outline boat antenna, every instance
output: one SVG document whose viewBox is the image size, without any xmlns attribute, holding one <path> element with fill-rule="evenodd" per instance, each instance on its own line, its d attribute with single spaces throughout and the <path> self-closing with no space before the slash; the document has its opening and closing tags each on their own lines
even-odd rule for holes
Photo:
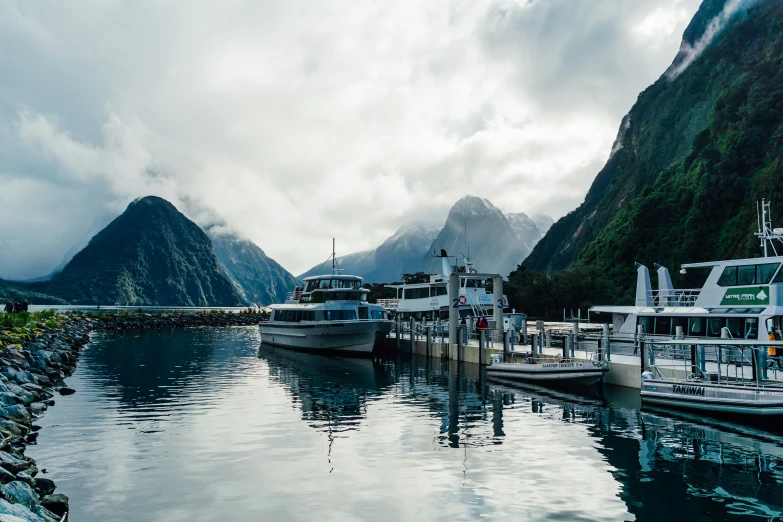
<svg viewBox="0 0 783 522">
<path fill-rule="evenodd" d="M 769 256 L 768 247 L 771 248 L 774 256 L 778 256 L 774 241 L 777 240 L 783 243 L 783 228 L 774 229 L 772 226 L 771 207 L 771 202 L 767 201 L 763 197 L 760 208 L 757 201 L 757 222 L 758 230 L 754 235 L 759 237 L 765 258 Z"/>
<path fill-rule="evenodd" d="M 335 252 L 336 248 L 336 244 L 334 236 L 333 238 L 333 242 L 332 263 L 332 275 L 335 275 L 336 271 L 336 254 Z"/>
<path fill-rule="evenodd" d="M 467 253 L 467 258 L 471 257 L 470 256 L 469 252 L 469 248 L 467 240 L 467 195 L 465 195 L 464 200 L 464 240 Z"/>
</svg>

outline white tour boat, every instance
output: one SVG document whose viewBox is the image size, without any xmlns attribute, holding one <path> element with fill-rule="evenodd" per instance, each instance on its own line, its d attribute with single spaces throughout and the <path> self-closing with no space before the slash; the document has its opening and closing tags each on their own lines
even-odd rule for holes
<svg viewBox="0 0 783 522">
<path fill-rule="evenodd" d="M 273 305 L 269 321 L 260 324 L 262 343 L 300 350 L 354 352 L 371 353 L 377 341 L 385 337 L 390 331 L 392 325 L 383 306 L 367 303 L 368 290 L 361 287 L 363 279 L 357 276 L 332 274 L 305 278 L 303 287 L 298 288 L 285 304 Z"/>
<path fill-rule="evenodd" d="M 363 279 L 358 276 L 337 274 L 336 257 L 333 249 L 332 258 L 332 274 L 304 278 L 304 286 L 298 287 L 288 297 L 285 304 L 272 305 L 269 321 L 260 324 L 262 342 L 269 345 L 301 350 L 367 353 L 371 353 L 377 343 L 387 336 L 392 326 L 386 311 L 381 305 L 367 303 L 369 290 L 362 288 Z"/>
<path fill-rule="evenodd" d="M 487 317 L 491 321 L 495 304 L 493 294 L 487 286 L 487 278 L 478 274 L 469 259 L 465 258 L 464 265 L 453 267 L 445 250 L 441 250 L 440 255 L 443 273 L 430 275 L 428 282 L 387 285 L 385 287 L 395 289 L 396 297 L 392 299 L 379 299 L 377 302 L 393 313 L 395 318 L 405 322 L 411 319 L 425 323 L 448 321 L 450 309 L 457 309 L 461 318 Z M 526 315 L 513 311 L 504 315 L 504 331 L 512 323 L 517 332 L 522 331 L 525 326 Z M 455 272 L 459 274 L 459 288 L 455 303 L 449 303 L 449 276 Z M 509 307 L 507 298 L 504 294 L 499 304 L 504 308 Z"/>
<path fill-rule="evenodd" d="M 613 326 L 612 342 L 635 342 L 640 334 L 649 340 L 670 339 L 677 336 L 705 339 L 729 338 L 751 340 L 766 340 L 774 327 L 781 329 L 783 325 L 783 257 L 777 253 L 783 242 L 783 228 L 772 229 L 769 203 L 764 201 L 761 209 L 759 230 L 755 235 L 760 238 L 765 257 L 683 264 L 680 272 L 684 274 L 689 270 L 710 269 L 703 287 L 696 289 L 674 289 L 669 272 L 665 267 L 657 265 L 658 290 L 653 292 L 648 268 L 637 263 L 637 282 L 634 306 L 593 306 L 590 310 L 591 314 L 610 314 Z"/>
</svg>

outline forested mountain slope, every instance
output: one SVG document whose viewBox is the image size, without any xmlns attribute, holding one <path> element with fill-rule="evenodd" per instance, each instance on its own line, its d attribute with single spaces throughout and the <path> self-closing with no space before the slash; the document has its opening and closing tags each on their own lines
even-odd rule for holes
<svg viewBox="0 0 783 522">
<path fill-rule="evenodd" d="M 595 180 L 583 204 L 554 225 L 522 265 L 532 270 L 557 271 L 573 265 L 596 269 L 621 286 L 621 293 L 627 297 L 635 280 L 633 263 L 676 265 L 683 262 L 759 255 L 757 243 L 752 236 L 756 222 L 756 201 L 766 196 L 783 216 L 783 174 L 780 157 L 783 144 L 783 0 L 763 0 L 733 14 L 701 54 L 679 73 L 690 49 L 698 48 L 706 30 L 714 30 L 714 22 L 728 6 L 725 0 L 706 0 L 684 34 L 683 49 L 668 72 L 642 93 L 621 126 L 615 152 Z"/>
</svg>

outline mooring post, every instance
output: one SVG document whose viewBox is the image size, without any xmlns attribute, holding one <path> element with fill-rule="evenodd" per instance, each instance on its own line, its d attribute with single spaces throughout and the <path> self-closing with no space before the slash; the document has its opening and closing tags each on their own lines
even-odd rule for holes
<svg viewBox="0 0 783 522">
<path fill-rule="evenodd" d="M 569 336 L 567 335 L 563 337 L 563 346 L 562 355 L 563 359 L 567 359 L 569 358 L 568 354 L 569 350 Z"/>
<path fill-rule="evenodd" d="M 479 364 L 480 366 L 484 364 L 485 337 L 484 331 L 482 330 L 480 331 L 479 340 Z"/>
<path fill-rule="evenodd" d="M 534 332 L 531 336 L 531 355 L 535 356 L 536 354 L 537 356 L 538 344 L 538 334 Z"/>
<path fill-rule="evenodd" d="M 400 316 L 398 315 L 396 318 L 395 328 L 396 332 L 396 344 L 397 352 L 399 352 L 401 348 L 402 329 L 402 325 Z"/>
<path fill-rule="evenodd" d="M 415 350 L 415 320 L 412 316 L 410 319 L 410 337 L 409 344 L 412 355 L 413 354 Z"/>
<path fill-rule="evenodd" d="M 426 327 L 426 355 L 428 358 L 431 356 L 432 338 L 432 331 L 433 327 L 431 325 Z"/>
<path fill-rule="evenodd" d="M 458 328 L 458 332 L 456 336 L 457 338 L 457 352 L 456 356 L 458 361 L 462 361 L 464 356 L 464 351 L 463 330 L 467 327 L 461 324 Z"/>
<path fill-rule="evenodd" d="M 635 345 L 634 346 L 634 354 L 637 354 L 639 350 L 639 346 L 640 340 L 642 337 L 643 331 L 643 327 L 642 325 L 638 325 L 634 341 Z"/>
<path fill-rule="evenodd" d="M 604 348 L 606 359 L 607 361 L 611 361 L 611 347 L 610 340 L 609 325 L 604 322 L 603 327 Z"/>
<path fill-rule="evenodd" d="M 645 351 L 646 349 L 645 343 L 644 341 L 640 339 L 639 342 L 640 364 L 641 369 L 641 373 L 644 373 L 646 370 L 646 364 L 647 364 Z"/>
</svg>

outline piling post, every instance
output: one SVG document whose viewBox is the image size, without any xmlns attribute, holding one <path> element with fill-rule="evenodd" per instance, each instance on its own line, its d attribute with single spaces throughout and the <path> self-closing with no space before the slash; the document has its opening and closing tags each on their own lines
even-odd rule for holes
<svg viewBox="0 0 783 522">
<path fill-rule="evenodd" d="M 410 334 L 409 345 L 411 353 L 412 354 L 414 353 L 415 341 L 415 319 L 411 316 L 409 323 L 410 330 Z"/>
<path fill-rule="evenodd" d="M 640 363 L 641 373 L 644 373 L 646 370 L 646 363 L 647 365 L 646 356 L 646 348 L 644 340 L 640 339 L 639 343 Z"/>
<path fill-rule="evenodd" d="M 459 363 L 464 359 L 464 342 L 462 329 L 463 330 L 467 327 L 460 325 L 458 328 L 458 332 L 456 336 L 457 340 L 457 345 L 456 356 Z"/>
<path fill-rule="evenodd" d="M 567 335 L 563 337 L 563 346 L 562 355 L 563 359 L 567 359 L 569 358 L 568 354 L 569 350 L 569 336 Z"/>
<path fill-rule="evenodd" d="M 691 372 L 692 375 L 696 376 L 699 372 L 698 364 L 697 345 L 690 345 Z"/>
<path fill-rule="evenodd" d="M 398 315 L 396 318 L 395 328 L 396 332 L 396 344 L 397 352 L 399 352 L 401 348 L 402 329 L 401 327 L 402 325 L 400 316 Z"/>
<path fill-rule="evenodd" d="M 538 345 L 538 335 L 539 334 L 535 333 L 531 335 L 531 355 L 533 356 L 537 355 Z"/>
<path fill-rule="evenodd" d="M 426 355 L 428 358 L 431 356 L 432 338 L 432 331 L 433 327 L 431 325 L 426 327 Z"/>
<path fill-rule="evenodd" d="M 459 321 L 459 276 L 456 272 L 449 275 L 449 287 L 448 291 L 449 301 L 449 348 L 451 354 L 454 346 L 455 348 L 458 344 L 456 340 Z"/>
<path fill-rule="evenodd" d="M 493 300 L 494 304 L 493 309 L 493 317 L 495 324 L 496 332 L 503 333 L 503 310 L 504 306 L 503 289 L 503 278 L 499 275 L 495 275 L 493 278 Z M 501 340 L 497 338 L 493 340 Z"/>
<path fill-rule="evenodd" d="M 504 332 L 500 332 L 503 337 L 503 362 L 507 362 L 509 350 L 509 346 L 510 342 L 509 336 L 513 328 L 510 324 L 509 329 Z"/>
<path fill-rule="evenodd" d="M 479 337 L 479 364 L 480 366 L 484 365 L 484 360 L 485 344 L 486 346 L 485 340 L 485 336 L 484 331 L 481 331 Z"/>
<path fill-rule="evenodd" d="M 602 329 L 603 333 L 603 341 L 604 345 L 605 357 L 607 361 L 611 361 L 611 351 L 610 340 L 609 325 L 605 322 Z"/>
</svg>

